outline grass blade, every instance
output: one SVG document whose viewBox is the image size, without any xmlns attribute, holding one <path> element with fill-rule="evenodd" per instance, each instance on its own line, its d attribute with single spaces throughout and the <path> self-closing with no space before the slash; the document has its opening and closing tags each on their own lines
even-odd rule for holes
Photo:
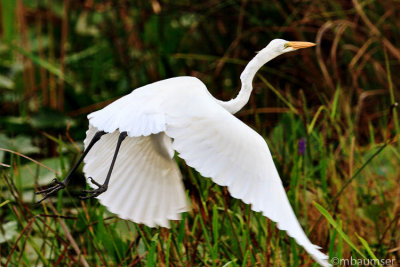
<svg viewBox="0 0 400 267">
<path fill-rule="evenodd" d="M 151 241 L 151 245 L 147 255 L 147 261 L 146 266 L 151 267 L 156 266 L 156 260 L 155 262 L 156 252 L 156 245 L 158 238 L 159 233 L 157 233 L 152 237 Z"/>
<path fill-rule="evenodd" d="M 10 49 L 25 56 L 30 59 L 36 64 L 40 66 L 48 71 L 60 79 L 66 82 L 70 85 L 74 87 L 78 87 L 76 83 L 70 78 L 61 71 L 60 67 L 54 65 L 47 61 L 46 61 L 30 52 L 25 50 L 24 49 L 9 42 L 7 44 Z"/>
<path fill-rule="evenodd" d="M 366 256 L 359 250 L 357 248 L 352 242 L 348 236 L 349 235 L 345 234 L 339 224 L 337 224 L 337 223 L 329 213 L 329 212 L 320 205 L 318 203 L 314 202 L 314 205 L 325 218 L 326 218 L 330 225 L 334 227 L 338 233 L 348 244 L 348 245 L 360 255 L 364 258 L 366 258 Z"/>
<path fill-rule="evenodd" d="M 380 266 L 382 266 L 380 262 L 376 256 L 372 251 L 367 241 L 360 236 L 356 233 L 355 233 L 358 238 L 368 253 L 372 258 L 372 259 L 376 260 L 377 264 Z"/>
<path fill-rule="evenodd" d="M 9 203 L 11 201 L 7 200 L 1 203 L 0 204 L 0 208 L 5 205 Z"/>
<path fill-rule="evenodd" d="M 3 0 L 1 3 L 1 11 L 3 33 L 4 39 L 8 42 L 12 41 L 14 38 L 15 31 L 15 27 L 16 23 L 15 24 L 16 5 L 16 1 L 14 0 Z"/>
<path fill-rule="evenodd" d="M 280 92 L 271 85 L 262 75 L 259 74 L 257 75 L 265 85 L 267 85 L 268 88 L 272 90 L 281 101 L 285 103 L 294 114 L 298 114 L 298 112 L 296 108 L 280 94 Z"/>
<path fill-rule="evenodd" d="M 322 106 L 319 107 L 312 120 L 308 128 L 307 127 L 307 132 L 309 135 L 312 131 L 318 118 L 320 113 L 324 110 L 326 110 L 326 107 L 322 105 Z"/>
<path fill-rule="evenodd" d="M 333 121 L 336 115 L 337 108 L 338 106 L 340 91 L 340 86 L 337 86 L 337 88 L 335 92 L 334 97 L 332 104 L 331 112 L 330 117 L 331 121 Z"/>
</svg>

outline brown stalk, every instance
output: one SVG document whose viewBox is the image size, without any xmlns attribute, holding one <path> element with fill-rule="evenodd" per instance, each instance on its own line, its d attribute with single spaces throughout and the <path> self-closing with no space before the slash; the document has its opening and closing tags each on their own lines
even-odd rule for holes
<svg viewBox="0 0 400 267">
<path fill-rule="evenodd" d="M 87 114 L 94 111 L 102 108 L 115 101 L 116 100 L 117 100 L 121 97 L 114 97 L 116 98 L 109 99 L 102 102 L 97 103 L 84 107 L 68 112 L 67 115 L 73 117 L 83 114 Z"/>
<path fill-rule="evenodd" d="M 43 106 L 48 106 L 49 104 L 47 84 L 48 83 L 47 78 L 47 72 L 45 68 L 41 67 L 40 68 L 40 85 L 42 93 L 42 96 Z M 38 39 L 37 37 L 38 42 L 38 46 L 39 58 L 43 60 L 45 60 L 45 56 L 43 50 L 42 37 L 41 39 L 42 34 L 43 24 L 43 17 L 42 12 L 38 12 L 37 17 L 37 29 Z"/>
<path fill-rule="evenodd" d="M 4 265 L 5 267 L 8 266 L 9 263 L 13 254 L 13 253 L 17 246 L 19 241 L 22 237 L 24 235 L 25 231 L 28 231 L 30 233 L 31 228 L 32 224 L 34 221 L 35 217 L 32 217 L 29 221 L 27 225 L 23 228 L 21 232 L 17 238 L 10 252 L 9 251 L 9 256 L 7 258 L 5 265 Z M 28 238 L 28 237 L 29 236 L 25 237 Z"/>
<path fill-rule="evenodd" d="M 34 80 L 34 69 L 31 60 L 25 57 L 21 57 L 23 65 L 23 76 L 25 92 L 25 97 L 30 96 L 34 101 L 34 108 L 37 109 L 38 105 L 36 94 L 36 88 Z M 25 9 L 22 0 L 17 0 L 17 17 L 19 26 L 19 30 L 21 38 L 21 42 L 20 47 L 26 51 L 30 51 L 30 43 L 29 39 L 27 35 L 27 26 L 25 18 Z"/>
<path fill-rule="evenodd" d="M 365 91 L 360 94 L 358 99 L 358 103 L 356 111 L 355 122 L 355 131 L 358 135 L 359 137 L 361 130 L 360 132 L 360 127 L 361 115 L 364 105 L 366 99 L 370 97 L 378 95 L 387 94 L 387 91 L 382 89 L 379 90 Z"/>
<path fill-rule="evenodd" d="M 381 38 L 383 45 L 387 48 L 389 52 L 399 60 L 400 60 L 400 50 L 397 49 L 387 38 L 383 36 L 378 28 L 372 23 L 364 12 L 362 7 L 359 3 L 358 0 L 353 0 L 353 5 L 354 5 L 357 12 L 363 21 L 367 26 L 368 27 L 368 31 L 373 35 L 379 36 Z"/>
<path fill-rule="evenodd" d="M 66 134 L 65 134 L 67 138 L 72 145 L 77 151 L 79 153 L 81 153 L 82 152 L 78 145 L 77 144 L 70 135 L 69 131 L 70 129 L 71 124 L 72 123 L 68 122 L 66 132 Z"/>
<path fill-rule="evenodd" d="M 321 27 L 318 31 L 316 39 L 316 43 L 318 44 L 316 49 L 317 55 L 317 59 L 319 64 L 326 83 L 327 83 L 328 87 L 333 91 L 335 88 L 332 80 L 322 56 L 321 46 L 320 44 L 323 36 L 326 31 L 330 29 L 333 25 L 333 23 L 328 21 L 323 25 Z"/>
<path fill-rule="evenodd" d="M 46 13 L 47 17 L 48 32 L 49 39 L 48 56 L 48 60 L 50 64 L 54 64 L 54 57 L 55 59 L 54 50 L 54 44 L 52 16 L 52 0 L 48 0 L 48 9 Z M 49 75 L 49 83 L 48 81 L 49 89 L 49 100 L 50 108 L 54 109 L 55 111 L 57 108 L 57 96 L 56 79 L 54 75 L 50 74 Z"/>
<path fill-rule="evenodd" d="M 156 0 L 151 0 L 151 3 L 153 11 L 155 14 L 159 14 L 160 13 L 162 8 L 161 7 L 160 3 Z"/>
<path fill-rule="evenodd" d="M 60 67 L 61 73 L 65 73 L 65 64 L 66 48 L 65 50 L 68 34 L 68 18 L 69 0 L 65 0 L 64 2 L 64 6 L 62 22 L 61 35 L 61 40 L 60 63 Z M 65 82 L 62 80 L 60 80 L 58 99 L 58 109 L 59 111 L 63 111 L 64 107 L 64 98 Z"/>
<path fill-rule="evenodd" d="M 370 45 L 374 42 L 373 38 L 369 38 L 362 46 L 362 47 L 358 49 L 356 54 L 352 59 L 349 65 L 350 71 L 352 70 L 359 60 L 365 53 Z"/>
<path fill-rule="evenodd" d="M 230 45 L 224 54 L 223 57 L 218 60 L 215 72 L 215 76 L 218 76 L 223 68 L 226 62 L 226 59 L 229 58 L 229 55 L 232 50 L 234 51 L 234 58 L 238 56 L 238 50 L 236 49 L 242 37 L 243 19 L 245 5 L 246 7 L 247 0 L 242 0 L 238 20 L 236 36 L 237 36 Z"/>
<path fill-rule="evenodd" d="M 57 175 L 60 175 L 60 173 L 53 169 L 33 159 L 23 154 L 22 153 L 7 149 L 3 148 L 0 148 L 0 151 L 3 151 L 11 153 L 21 157 L 23 157 L 31 161 L 40 166 L 45 168 L 54 173 Z"/>
<path fill-rule="evenodd" d="M 57 218 L 57 220 L 61 226 L 66 236 L 79 259 L 81 264 L 85 267 L 89 267 L 89 265 L 88 263 L 81 252 L 74 238 L 73 238 L 64 221 L 59 218 Z M 48 204 L 50 208 L 53 212 L 54 214 L 58 215 L 57 211 L 54 206 L 51 202 L 48 202 Z"/>
<path fill-rule="evenodd" d="M 331 56 L 332 66 L 334 73 L 334 75 L 335 79 L 339 79 L 339 76 L 337 64 L 337 51 L 339 44 L 339 42 L 342 36 L 345 31 L 349 26 L 354 27 L 354 23 L 353 25 L 351 22 L 343 20 L 344 21 L 340 21 L 341 24 L 338 25 L 338 28 L 333 41 L 331 51 Z"/>
</svg>

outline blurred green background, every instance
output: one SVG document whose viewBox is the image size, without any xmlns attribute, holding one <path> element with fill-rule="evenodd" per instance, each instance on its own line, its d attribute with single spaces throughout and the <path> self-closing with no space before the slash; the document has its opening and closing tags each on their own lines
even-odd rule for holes
<svg viewBox="0 0 400 267">
<path fill-rule="evenodd" d="M 215 97 L 224 100 L 232 99 L 240 89 L 240 74 L 247 62 L 273 38 L 317 42 L 317 47 L 283 55 L 264 66 L 254 80 L 254 90 L 249 103 L 237 116 L 265 137 L 297 216 L 312 242 L 319 245 L 332 257 L 394 259 L 400 259 L 400 147 L 398 143 L 400 128 L 396 102 L 399 98 L 400 71 L 400 1 L 377 1 L 346 0 L 332 1 L 249 1 L 191 1 L 1 0 L 0 8 L 0 266 L 7 266 L 238 266 L 309 266 L 315 264 L 304 250 L 260 214 L 251 212 L 249 206 L 229 197 L 226 189 L 216 186 L 180 161 L 193 211 L 185 215 L 182 221 L 173 223 L 171 229 L 152 229 L 119 219 L 94 200 L 83 202 L 75 197 L 86 183 L 80 171 L 71 188 L 39 206 L 32 205 L 41 197 L 33 195 L 38 187 L 50 183 L 52 178 L 64 176 L 80 154 L 88 124 L 86 114 L 101 108 L 138 87 L 158 80 L 181 75 L 196 76 L 204 82 Z M 299 150 L 299 143 L 305 143 L 305 151 Z"/>
</svg>

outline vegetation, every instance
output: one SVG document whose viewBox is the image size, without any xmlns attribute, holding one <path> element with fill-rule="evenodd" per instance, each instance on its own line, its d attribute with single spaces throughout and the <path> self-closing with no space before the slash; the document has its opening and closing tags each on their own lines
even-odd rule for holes
<svg viewBox="0 0 400 267">
<path fill-rule="evenodd" d="M 254 82 L 254 90 L 250 103 L 237 116 L 264 136 L 269 145 L 293 207 L 310 239 L 324 248 L 331 258 L 400 259 L 400 153 L 399 146 L 400 124 L 396 102 L 399 98 L 400 29 L 400 1 L 315 1 L 257 1 L 235 0 L 179 1 L 161 0 L 141 1 L 1 0 L 0 5 L 0 223 L 0 266 L 310 266 L 315 264 L 302 248 L 260 214 L 251 211 L 249 206 L 229 196 L 226 189 L 215 185 L 179 160 L 193 211 L 183 215 L 183 220 L 172 223 L 171 229 L 153 229 L 120 219 L 109 212 L 95 200 L 81 201 L 76 197 L 86 185 L 81 172 L 77 174 L 71 187 L 39 205 L 34 204 L 41 197 L 34 194 L 38 187 L 46 185 L 55 177 L 64 177 L 81 152 L 87 126 L 86 115 L 141 86 L 165 78 L 182 75 L 193 75 L 203 80 L 214 96 L 226 100 L 234 96 L 240 87 L 239 75 L 249 59 L 273 38 L 318 42 L 317 48 L 284 55 L 263 67 Z"/>
</svg>

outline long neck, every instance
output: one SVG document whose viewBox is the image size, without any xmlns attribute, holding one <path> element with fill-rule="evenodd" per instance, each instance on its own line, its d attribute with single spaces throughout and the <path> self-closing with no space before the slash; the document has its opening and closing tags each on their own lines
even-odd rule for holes
<svg viewBox="0 0 400 267">
<path fill-rule="evenodd" d="M 234 114 L 240 110 L 246 105 L 249 100 L 251 93 L 253 89 L 252 84 L 253 79 L 256 73 L 263 65 L 277 56 L 278 55 L 270 51 L 260 51 L 247 65 L 242 73 L 240 77 L 241 81 L 241 89 L 239 93 L 235 98 L 228 101 L 224 101 L 218 100 L 218 103 L 224 108 L 232 114 Z"/>
</svg>

